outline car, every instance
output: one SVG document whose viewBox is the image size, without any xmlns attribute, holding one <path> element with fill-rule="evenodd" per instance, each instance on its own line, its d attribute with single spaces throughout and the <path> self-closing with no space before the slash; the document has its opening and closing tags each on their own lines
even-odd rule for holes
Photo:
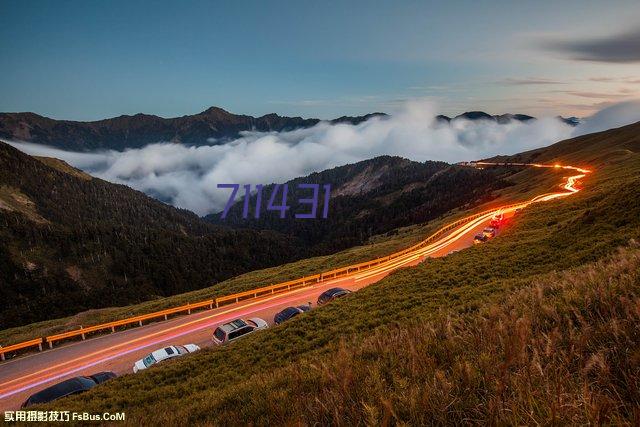
<svg viewBox="0 0 640 427">
<path fill-rule="evenodd" d="M 498 228 L 503 224 L 505 219 L 504 214 L 500 213 L 498 213 L 493 216 L 490 222 L 490 226 L 494 228 Z"/>
<path fill-rule="evenodd" d="M 274 320 L 274 324 L 280 324 L 300 314 L 310 310 L 310 305 L 302 305 L 295 307 L 291 306 L 284 309 L 275 315 Z"/>
<path fill-rule="evenodd" d="M 48 403 L 67 396 L 82 393 L 108 380 L 116 377 L 116 374 L 112 372 L 101 372 L 88 376 L 80 376 L 72 378 L 66 380 L 44 389 L 30 396 L 26 401 L 21 404 L 21 409 L 32 405 L 39 404 Z"/>
<path fill-rule="evenodd" d="M 478 234 L 474 236 L 474 244 L 478 244 L 486 242 L 489 238 L 483 234 Z"/>
<path fill-rule="evenodd" d="M 491 238 L 495 237 L 496 233 L 496 229 L 492 227 L 487 227 L 483 229 L 483 235 L 489 238 Z"/>
<path fill-rule="evenodd" d="M 133 368 L 133 372 L 136 373 L 141 370 L 147 369 L 149 367 L 160 362 L 177 357 L 200 350 L 200 347 L 194 344 L 187 344 L 185 345 L 169 346 L 154 351 L 142 359 L 136 361 Z"/>
<path fill-rule="evenodd" d="M 327 290 L 321 294 L 318 298 L 317 303 L 318 305 L 322 305 L 330 302 L 337 298 L 344 296 L 352 292 L 346 289 L 335 287 L 337 288 L 332 288 Z"/>
<path fill-rule="evenodd" d="M 267 322 L 260 318 L 251 318 L 246 320 L 242 319 L 236 319 L 230 322 L 221 325 L 216 328 L 213 335 L 213 341 L 218 344 L 225 344 L 236 340 L 251 333 L 268 328 Z"/>
</svg>

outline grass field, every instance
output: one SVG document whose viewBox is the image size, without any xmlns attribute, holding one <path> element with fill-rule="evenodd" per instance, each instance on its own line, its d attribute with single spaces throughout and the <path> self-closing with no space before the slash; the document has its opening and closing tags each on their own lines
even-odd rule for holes
<svg viewBox="0 0 640 427">
<path fill-rule="evenodd" d="M 539 159 L 573 161 L 595 168 L 581 192 L 569 198 L 531 206 L 496 239 L 445 258 L 430 260 L 416 267 L 400 270 L 378 283 L 324 307 L 225 347 L 205 350 L 136 375 L 126 375 L 82 395 L 57 402 L 48 409 L 94 412 L 126 410 L 129 424 L 212 424 L 231 425 L 334 424 L 338 425 L 391 424 L 635 424 L 640 418 L 639 290 L 640 185 L 640 125 L 564 143 L 534 155 Z M 535 174 L 541 186 L 550 185 L 548 179 Z M 539 184 L 529 179 L 518 185 Z"/>
</svg>

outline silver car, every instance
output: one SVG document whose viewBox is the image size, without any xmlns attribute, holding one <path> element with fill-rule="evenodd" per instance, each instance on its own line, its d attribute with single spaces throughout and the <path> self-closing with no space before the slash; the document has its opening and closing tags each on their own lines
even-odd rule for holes
<svg viewBox="0 0 640 427">
<path fill-rule="evenodd" d="M 237 319 L 219 326 L 215 330 L 213 336 L 213 341 L 218 344 L 222 344 L 231 342 L 244 336 L 259 330 L 268 328 L 267 322 L 259 318 L 251 318 L 246 320 L 242 319 Z"/>
<path fill-rule="evenodd" d="M 194 344 L 185 344 L 187 345 L 170 346 L 156 350 L 151 353 L 144 358 L 139 360 L 134 365 L 133 370 L 134 374 L 141 370 L 147 369 L 150 366 L 160 362 L 200 350 L 200 347 Z"/>
</svg>

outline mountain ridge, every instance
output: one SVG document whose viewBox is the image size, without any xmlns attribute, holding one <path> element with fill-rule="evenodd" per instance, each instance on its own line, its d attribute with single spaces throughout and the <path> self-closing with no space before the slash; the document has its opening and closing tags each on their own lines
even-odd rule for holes
<svg viewBox="0 0 640 427">
<path fill-rule="evenodd" d="M 189 145 L 203 145 L 220 144 L 237 137 L 246 131 L 279 132 L 311 127 L 323 122 L 334 124 L 358 124 L 375 117 L 386 118 L 387 113 L 377 112 L 359 116 L 343 116 L 332 120 L 324 121 L 316 118 L 288 117 L 272 113 L 257 117 L 232 113 L 219 107 L 213 106 L 197 114 L 166 118 L 150 114 L 139 113 L 132 115 L 125 115 L 93 121 L 57 120 L 30 112 L 10 112 L 0 113 L 0 137 L 8 140 L 30 142 L 67 150 L 78 151 L 104 150 L 108 149 L 121 151 L 130 148 L 139 148 L 152 143 L 167 141 Z M 492 116 L 483 112 L 471 111 L 452 118 L 443 115 L 437 116 L 435 120 L 448 122 L 463 118 L 470 120 L 490 120 L 503 124 L 514 120 L 525 122 L 536 118 L 521 114 L 505 114 Z M 572 120 L 559 118 L 566 123 L 576 125 Z"/>
</svg>

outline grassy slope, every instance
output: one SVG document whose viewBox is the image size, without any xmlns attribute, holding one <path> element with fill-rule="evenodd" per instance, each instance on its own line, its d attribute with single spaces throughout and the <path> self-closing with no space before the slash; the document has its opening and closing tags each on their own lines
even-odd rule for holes
<svg viewBox="0 0 640 427">
<path fill-rule="evenodd" d="M 640 234 L 640 203 L 637 186 L 640 182 L 640 138 L 636 137 L 625 153 L 610 158 L 622 137 L 615 132 L 608 146 L 589 153 L 572 145 L 557 156 L 597 165 L 597 172 L 588 178 L 585 190 L 567 199 L 530 207 L 511 228 L 490 243 L 395 273 L 378 284 L 277 327 L 222 348 L 209 349 L 136 375 L 127 375 L 82 396 L 55 403 L 55 408 L 96 412 L 126 408 L 128 420 L 134 424 L 150 419 L 168 424 L 217 422 L 227 424 L 251 421 L 258 424 L 321 421 L 350 425 L 357 421 L 377 423 L 391 418 L 416 423 L 431 421 L 451 422 L 548 423 L 565 415 L 575 422 L 632 420 L 632 408 L 640 403 L 629 385 L 638 385 L 638 300 L 637 251 L 628 251 L 616 258 L 589 265 L 608 256 Z M 629 132 L 639 134 L 637 126 Z"/>
</svg>

